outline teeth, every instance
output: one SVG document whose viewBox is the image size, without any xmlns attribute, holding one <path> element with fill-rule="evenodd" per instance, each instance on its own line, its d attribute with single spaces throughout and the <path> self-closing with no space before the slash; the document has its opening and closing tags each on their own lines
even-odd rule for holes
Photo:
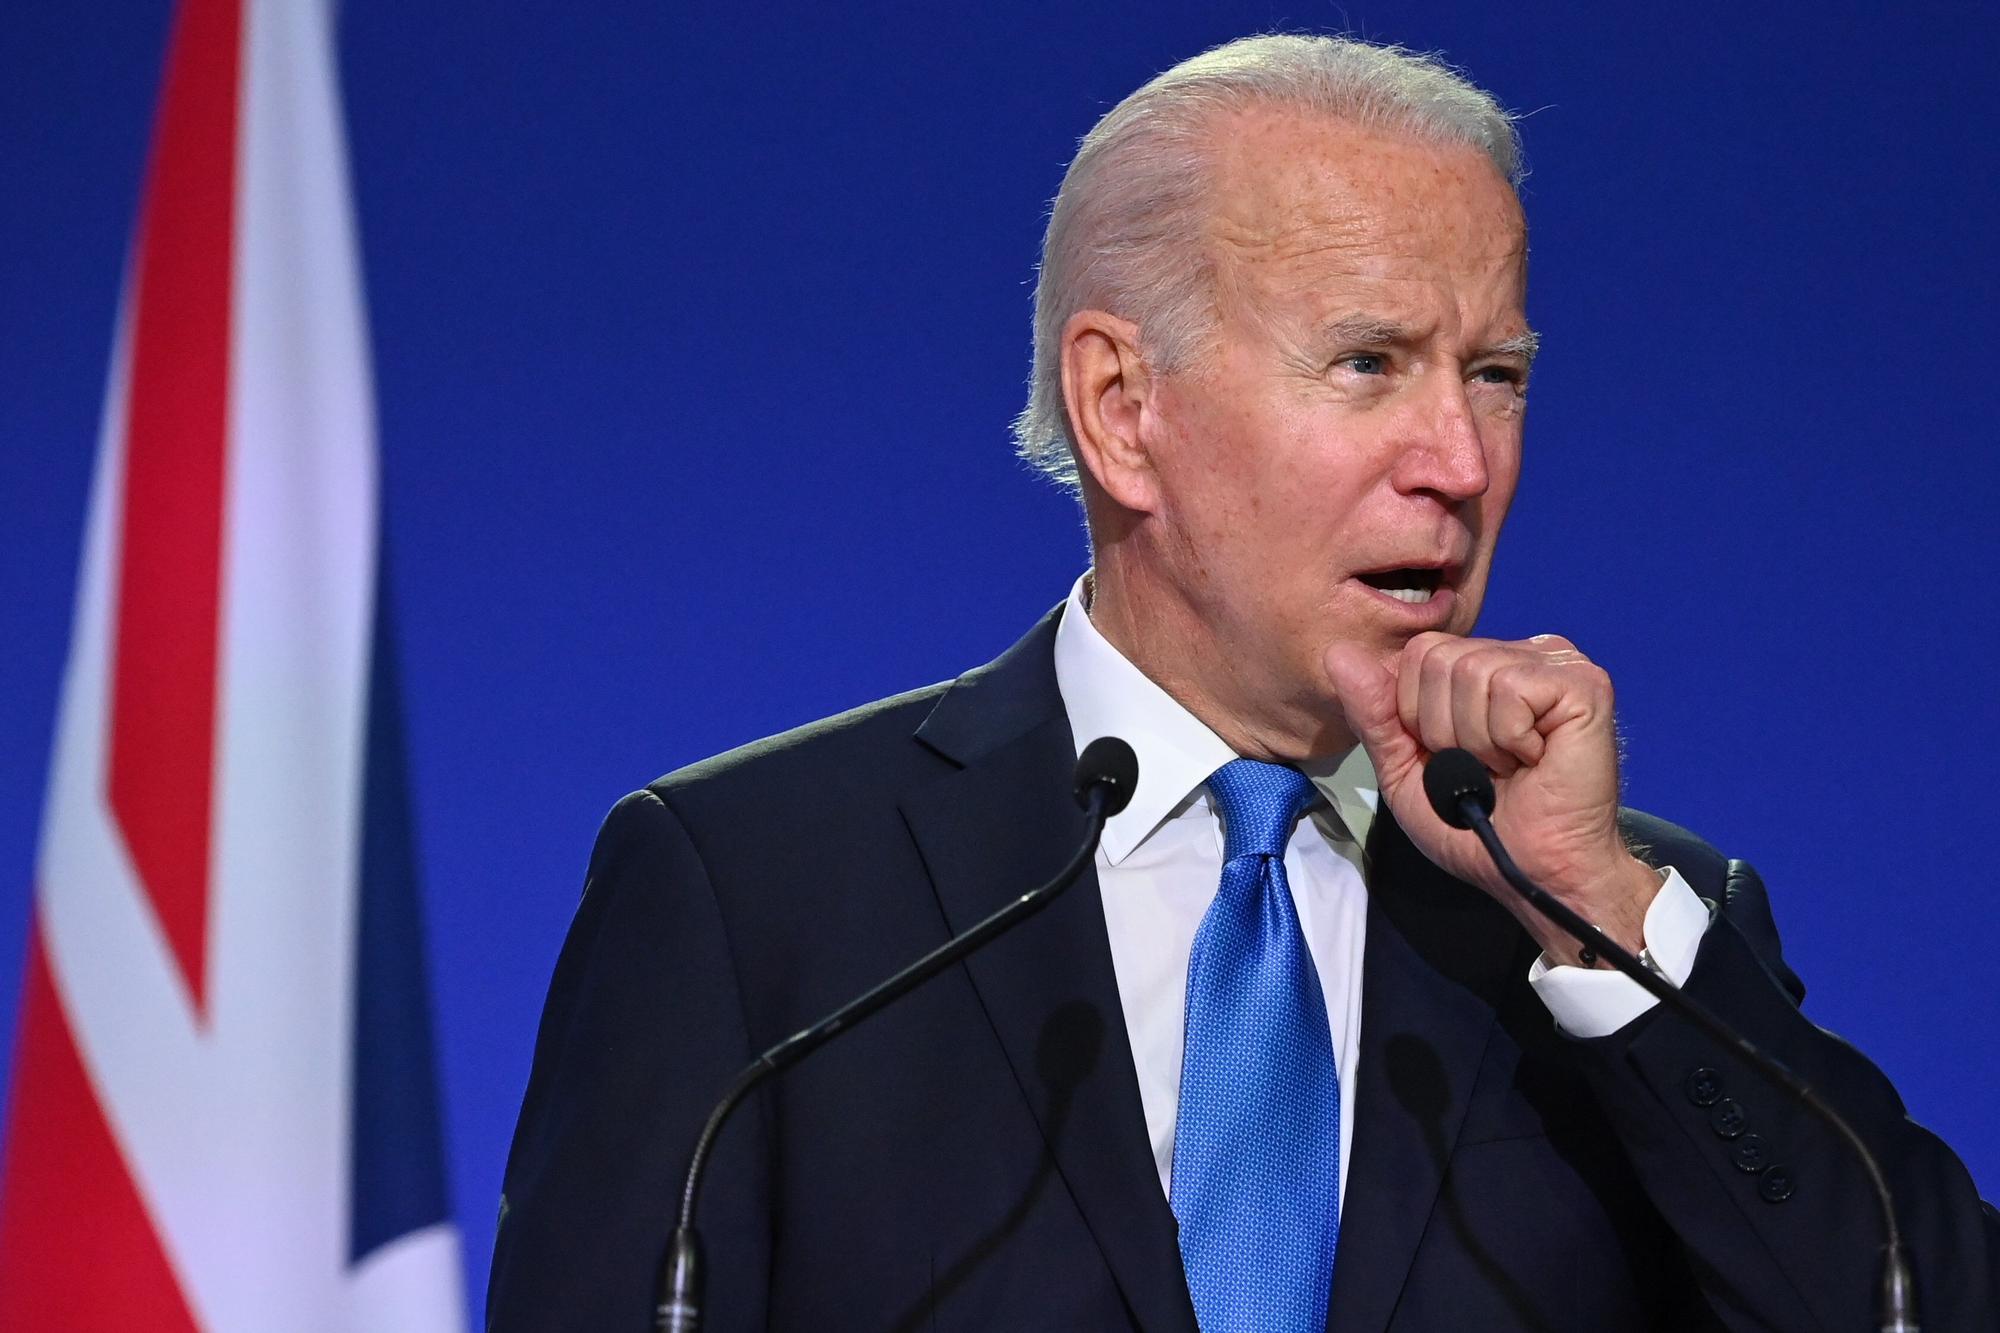
<svg viewBox="0 0 2000 1333">
<path fill-rule="evenodd" d="M 1437 568 L 1412 566 L 1364 573 L 1357 576 L 1360 581 L 1373 588 L 1408 604 L 1421 605 L 1431 601 L 1435 592 L 1445 583 L 1444 571 Z"/>
</svg>

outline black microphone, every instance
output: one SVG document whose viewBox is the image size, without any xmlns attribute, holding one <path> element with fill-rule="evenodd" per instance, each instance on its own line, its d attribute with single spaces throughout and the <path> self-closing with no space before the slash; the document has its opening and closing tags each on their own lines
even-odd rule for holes
<svg viewBox="0 0 2000 1333">
<path fill-rule="evenodd" d="M 1717 1041 L 1737 1052 L 1749 1065 L 1827 1123 L 1849 1145 L 1860 1160 L 1878 1198 L 1886 1233 L 1879 1283 L 1878 1327 L 1882 1333 L 1920 1333 L 1913 1269 L 1901 1237 L 1891 1191 L 1880 1164 L 1858 1134 L 1806 1081 L 1764 1052 L 1524 875 L 1499 839 L 1489 820 L 1497 801 L 1493 780 L 1481 760 L 1463 749 L 1451 748 L 1435 753 L 1424 770 L 1424 787 L 1434 812 L 1451 827 L 1474 830 L 1504 879 L 1543 915 L 1583 945 L 1585 961 L 1600 956 Z"/>
<path fill-rule="evenodd" d="M 701 1247 L 695 1219 L 702 1175 L 718 1134 L 735 1107 L 756 1086 L 1038 912 L 1068 887 L 1091 861 L 1108 820 L 1127 806 L 1137 785 L 1138 763 L 1131 746 L 1117 737 L 1101 737 L 1086 746 L 1075 765 L 1073 791 L 1088 820 L 1085 840 L 1052 879 L 1009 903 L 818 1022 L 773 1045 L 736 1076 L 710 1114 L 693 1149 L 685 1178 L 677 1224 L 662 1260 L 656 1284 L 655 1333 L 699 1333 L 703 1279 Z"/>
</svg>

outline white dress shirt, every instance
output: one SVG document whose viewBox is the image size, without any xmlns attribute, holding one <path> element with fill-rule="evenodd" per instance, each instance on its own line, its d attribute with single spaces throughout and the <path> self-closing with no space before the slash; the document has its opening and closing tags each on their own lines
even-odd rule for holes
<svg viewBox="0 0 2000 1333">
<path fill-rule="evenodd" d="M 1098 736 L 1121 736 L 1137 754 L 1139 778 L 1130 803 L 1108 822 L 1095 861 L 1120 999 L 1133 1052 L 1146 1125 L 1163 1191 L 1169 1190 L 1183 1048 L 1186 981 L 1192 941 L 1219 885 L 1224 841 L 1204 783 L 1216 769 L 1240 756 L 1135 666 L 1095 629 L 1085 607 L 1086 574 L 1074 587 L 1057 631 L 1053 663 L 1078 752 Z M 1302 930 L 1323 989 L 1340 1083 L 1339 1177 L 1344 1194 L 1352 1140 L 1367 907 L 1363 852 L 1378 802 L 1374 771 L 1358 746 L 1335 761 L 1301 765 L 1323 798 L 1294 829 L 1283 861 Z M 1564 1031 L 1583 1037 L 1609 1035 L 1656 1002 L 1623 974 L 1537 961 L 1528 979 Z M 1670 870 L 1643 923 L 1648 955 L 1669 981 L 1684 983 L 1709 918 L 1706 908 L 1676 872 Z"/>
</svg>

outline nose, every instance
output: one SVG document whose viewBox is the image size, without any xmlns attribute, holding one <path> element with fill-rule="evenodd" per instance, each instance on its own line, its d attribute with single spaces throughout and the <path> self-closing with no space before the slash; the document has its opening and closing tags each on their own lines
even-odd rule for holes
<svg viewBox="0 0 2000 1333">
<path fill-rule="evenodd" d="M 1436 375 L 1432 392 L 1413 404 L 1406 445 L 1398 457 L 1393 482 L 1401 494 L 1431 494 L 1453 505 L 1483 495 L 1491 484 L 1486 445 L 1465 384 L 1455 376 Z"/>
</svg>

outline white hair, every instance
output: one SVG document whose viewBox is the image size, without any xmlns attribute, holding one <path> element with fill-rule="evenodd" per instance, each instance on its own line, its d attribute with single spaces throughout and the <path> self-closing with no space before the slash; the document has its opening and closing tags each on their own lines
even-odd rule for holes
<svg viewBox="0 0 2000 1333">
<path fill-rule="evenodd" d="M 1521 180 L 1519 143 L 1512 117 L 1490 96 L 1434 56 L 1332 36 L 1264 35 L 1231 41 L 1168 69 L 1120 101 L 1084 136 L 1051 207 L 1035 294 L 1034 349 L 1028 403 L 1013 425 L 1018 453 L 1033 467 L 1073 491 L 1079 482 L 1061 383 L 1059 338 L 1068 319 L 1080 309 L 1103 309 L 1134 322 L 1148 363 L 1165 374 L 1182 369 L 1201 351 L 1215 324 L 1213 261 L 1203 242 L 1215 155 L 1214 121 L 1219 114 L 1256 105 L 1295 107 L 1371 128 L 1390 129 L 1430 143 L 1468 146 L 1485 154 L 1513 186 Z"/>
</svg>

